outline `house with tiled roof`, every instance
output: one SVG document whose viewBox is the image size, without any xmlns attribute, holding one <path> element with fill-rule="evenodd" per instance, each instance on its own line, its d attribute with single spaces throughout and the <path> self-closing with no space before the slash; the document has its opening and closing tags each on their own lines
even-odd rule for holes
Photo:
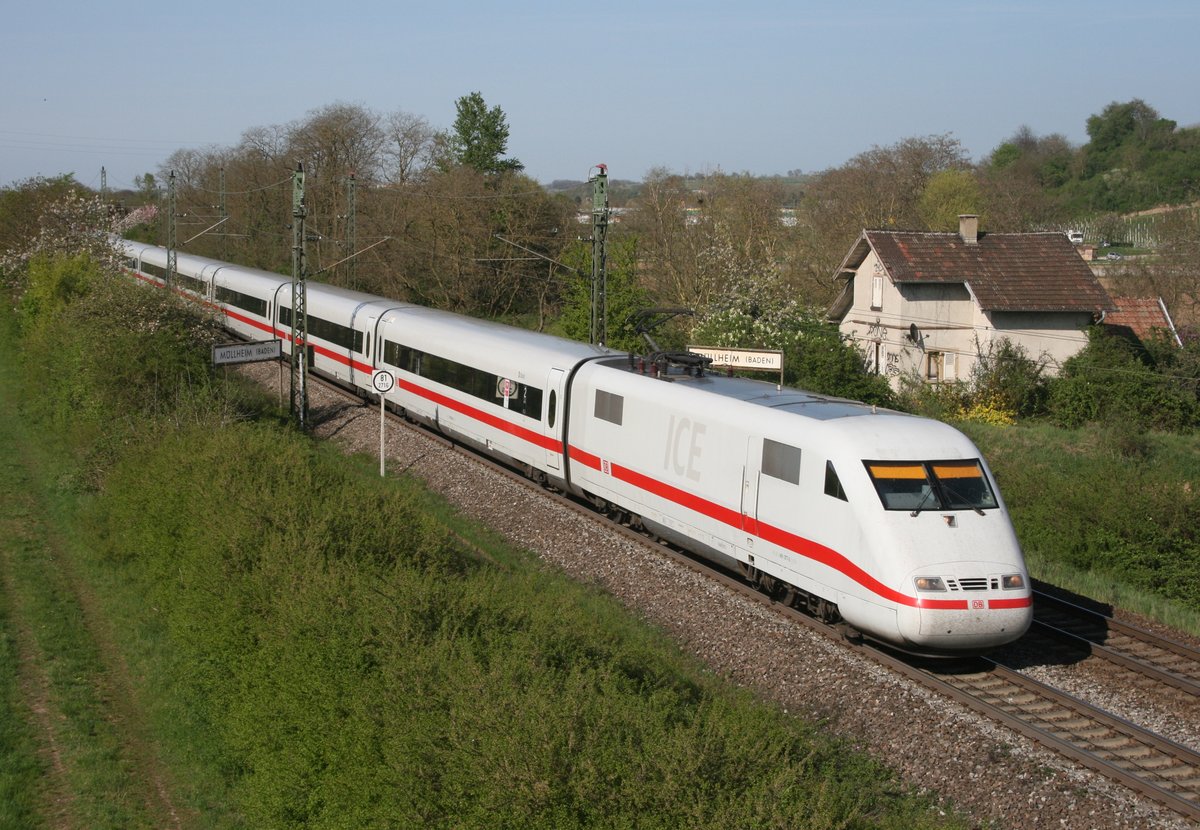
<svg viewBox="0 0 1200 830">
<path fill-rule="evenodd" d="M 1023 347 L 1031 358 L 1045 360 L 1051 372 L 1087 344 L 1086 329 L 1114 310 L 1112 300 L 1064 233 L 980 233 L 977 216 L 961 216 L 959 233 L 864 230 L 834 275 L 846 285 L 828 315 L 862 351 L 871 370 L 888 376 L 895 387 L 903 376 L 918 377 L 933 383 L 969 378 L 980 357 L 989 355 L 1005 339 Z"/>
<path fill-rule="evenodd" d="M 1157 333 L 1163 334 L 1178 346 L 1182 346 L 1182 342 L 1172 319 L 1162 298 L 1128 297 L 1113 296 L 1112 300 L 1115 310 L 1107 314 L 1103 323 L 1119 333 L 1134 337 L 1141 341 L 1146 342 L 1155 337 Z"/>
</svg>

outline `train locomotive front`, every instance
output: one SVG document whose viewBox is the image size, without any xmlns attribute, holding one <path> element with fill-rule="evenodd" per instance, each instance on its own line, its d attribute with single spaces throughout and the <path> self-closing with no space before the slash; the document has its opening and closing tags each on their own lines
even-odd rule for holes
<svg viewBox="0 0 1200 830">
<path fill-rule="evenodd" d="M 911 652 L 931 654 L 977 652 L 1015 640 L 1027 629 L 1032 615 L 1028 575 L 1006 510 L 985 463 L 971 441 L 948 424 L 744 379 L 695 375 L 648 377 L 610 361 L 582 366 L 571 389 L 571 485 L 589 498 L 621 507 L 656 534 L 743 573 L 796 604 L 830 620 L 839 618 L 865 635 Z"/>
<path fill-rule="evenodd" d="M 931 654 L 977 652 L 1012 642 L 1026 632 L 1033 618 L 1029 576 L 1009 515 L 986 462 L 968 438 L 944 423 L 903 415 L 892 414 L 848 420 L 836 426 L 845 437 L 836 443 L 845 457 L 846 491 L 855 493 L 861 537 L 857 557 L 865 570 L 879 574 L 880 586 L 865 585 L 852 596 L 844 596 L 839 604 L 843 617 L 867 633 L 894 632 L 894 637 L 883 637 L 910 651 Z M 882 416 L 893 422 L 880 434 L 874 421 Z"/>
</svg>

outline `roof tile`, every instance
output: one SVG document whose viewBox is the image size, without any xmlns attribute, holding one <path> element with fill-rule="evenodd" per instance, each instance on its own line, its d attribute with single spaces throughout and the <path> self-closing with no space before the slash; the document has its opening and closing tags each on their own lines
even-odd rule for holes
<svg viewBox="0 0 1200 830">
<path fill-rule="evenodd" d="M 1151 337 L 1154 329 L 1160 329 L 1172 335 L 1176 334 L 1175 329 L 1159 298 L 1112 297 L 1116 310 L 1106 314 L 1104 323 L 1118 328 L 1128 329 L 1141 340 Z"/>
<path fill-rule="evenodd" d="M 977 243 L 968 244 L 956 233 L 933 233 L 866 230 L 863 234 L 895 283 L 967 283 L 984 310 L 1011 311 L 1110 311 L 1113 307 L 1112 302 L 1074 246 L 1063 233 L 980 234 Z"/>
</svg>

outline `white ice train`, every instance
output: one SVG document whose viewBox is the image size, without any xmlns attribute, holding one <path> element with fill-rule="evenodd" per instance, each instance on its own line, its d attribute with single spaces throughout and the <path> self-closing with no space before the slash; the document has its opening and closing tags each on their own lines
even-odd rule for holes
<svg viewBox="0 0 1200 830">
<path fill-rule="evenodd" d="M 387 368 L 398 380 L 386 397 L 390 407 L 558 488 L 589 499 L 597 506 L 701 555 L 739 569 L 762 587 L 826 620 L 841 620 L 863 634 L 909 651 L 931 654 L 977 652 L 1016 640 L 1028 629 L 1032 615 L 1030 582 L 1017 539 L 990 470 L 971 440 L 944 423 L 752 380 L 714 375 L 697 368 L 659 370 L 636 356 L 309 281 L 307 295 L 310 367 L 373 394 L 371 372 Z M 230 330 L 251 340 L 278 338 L 291 349 L 291 283 L 279 275 L 180 253 L 175 289 L 216 308 Z M 159 247 L 116 240 L 132 275 L 162 285 L 168 253 Z"/>
</svg>

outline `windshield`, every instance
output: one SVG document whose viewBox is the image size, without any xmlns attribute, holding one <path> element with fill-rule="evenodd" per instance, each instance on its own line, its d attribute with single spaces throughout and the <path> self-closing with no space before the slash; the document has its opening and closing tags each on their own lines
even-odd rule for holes
<svg viewBox="0 0 1200 830">
<path fill-rule="evenodd" d="M 889 510 L 980 510 L 998 507 L 998 503 L 978 460 L 961 461 L 907 462 L 884 462 L 868 461 L 864 463 L 885 508 Z"/>
</svg>

